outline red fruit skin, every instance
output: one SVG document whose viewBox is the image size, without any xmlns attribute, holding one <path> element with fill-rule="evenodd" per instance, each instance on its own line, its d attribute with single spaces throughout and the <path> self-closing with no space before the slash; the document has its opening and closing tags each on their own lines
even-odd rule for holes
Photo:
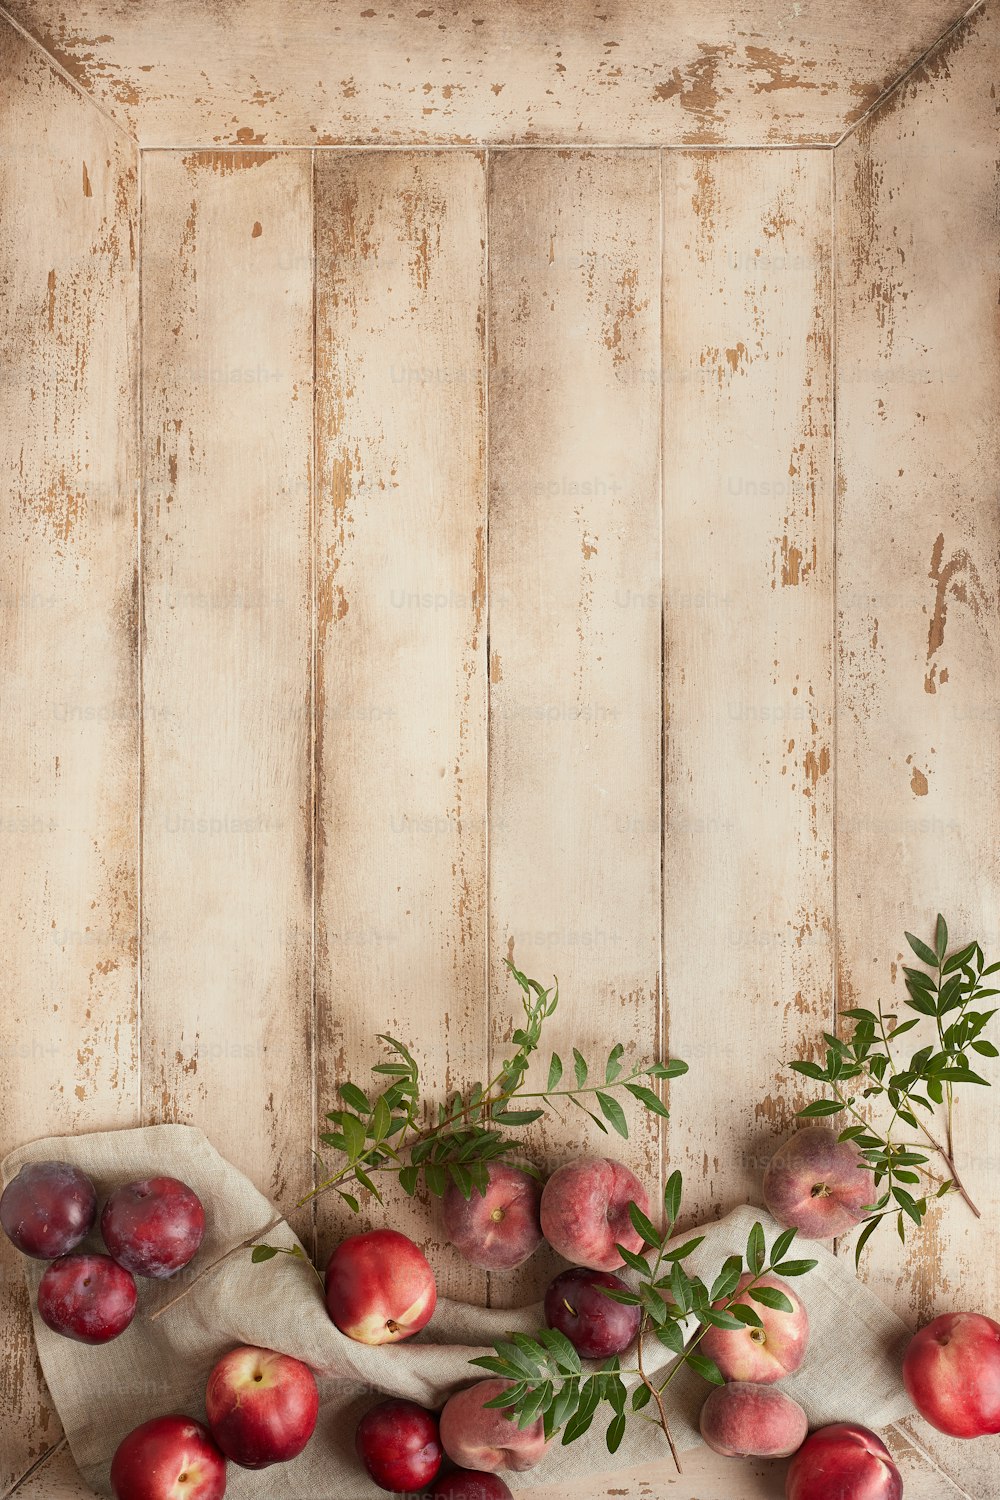
<svg viewBox="0 0 1000 1500">
<path fill-rule="evenodd" d="M 132 1323 L 137 1303 L 137 1289 L 132 1275 L 107 1255 L 78 1253 L 62 1257 L 49 1265 L 41 1278 L 38 1290 L 38 1311 L 46 1325 L 56 1333 L 89 1345 L 100 1345 L 117 1338 Z"/>
<path fill-rule="evenodd" d="M 876 1197 L 872 1172 L 866 1168 L 860 1150 L 852 1142 L 838 1142 L 836 1131 L 827 1126 L 811 1125 L 800 1129 L 774 1153 L 765 1171 L 763 1182 L 764 1202 L 775 1219 L 785 1227 L 794 1227 L 802 1237 L 824 1240 L 848 1233 L 863 1219 L 865 1207 Z"/>
<path fill-rule="evenodd" d="M 490 1407 L 485 1404 L 515 1384 L 509 1380 L 492 1378 L 479 1381 L 454 1393 L 445 1404 L 440 1417 L 441 1445 L 452 1462 L 462 1467 L 488 1472 L 506 1469 L 520 1472 L 535 1466 L 541 1460 L 549 1446 L 541 1417 L 521 1430 L 501 1408 Z"/>
<path fill-rule="evenodd" d="M 117 1262 L 135 1275 L 155 1279 L 166 1279 L 189 1263 L 198 1250 L 204 1235 L 206 1223 L 204 1208 L 194 1191 L 181 1181 L 170 1177 L 157 1177 L 135 1181 L 118 1188 L 108 1199 L 101 1215 L 101 1232 L 109 1252 Z"/>
<path fill-rule="evenodd" d="M 644 1213 L 648 1213 L 649 1203 L 645 1187 L 626 1166 L 609 1158 L 582 1157 L 557 1169 L 548 1180 L 543 1191 L 540 1208 L 541 1225 L 545 1237 L 558 1254 L 582 1267 L 607 1271 L 617 1270 L 623 1262 L 615 1247 L 618 1243 L 634 1253 L 642 1250 L 643 1242 L 631 1223 L 628 1208 L 631 1201 Z"/>
<path fill-rule="evenodd" d="M 1000 1433 L 1000 1323 L 974 1312 L 941 1315 L 915 1334 L 904 1355 L 903 1376 L 906 1389 L 921 1415 L 934 1427 L 951 1436 L 965 1439 Z"/>
<path fill-rule="evenodd" d="M 26 1163 L 0 1195 L 0 1226 L 17 1249 L 32 1258 L 49 1260 L 68 1254 L 80 1244 L 93 1227 L 97 1211 L 97 1195 L 93 1184 L 85 1174 L 71 1164 L 57 1161 Z"/>
<path fill-rule="evenodd" d="M 790 1285 L 779 1277 L 769 1274 L 755 1278 L 747 1272 L 738 1281 L 734 1297 L 757 1311 L 764 1329 L 746 1327 L 737 1332 L 709 1326 L 701 1339 L 700 1351 L 715 1361 L 726 1380 L 764 1384 L 772 1384 L 798 1369 L 802 1363 L 808 1345 L 809 1327 L 807 1310 Z M 751 1282 L 781 1291 L 793 1306 L 791 1313 L 767 1307 L 742 1294 Z M 721 1309 L 725 1303 L 718 1302 L 714 1306 Z"/>
<path fill-rule="evenodd" d="M 110 1479 L 115 1500 L 222 1500 L 226 1489 L 226 1460 L 202 1423 L 181 1415 L 169 1415 L 154 1419 L 134 1429 L 120 1444 L 112 1461 Z M 181 1474 L 188 1477 L 183 1483 L 179 1482 Z"/>
<path fill-rule="evenodd" d="M 452 1469 L 444 1475 L 440 1475 L 426 1494 L 426 1500 L 513 1500 L 512 1491 L 498 1474 L 466 1469 Z"/>
<path fill-rule="evenodd" d="M 715 1452 L 728 1457 L 788 1457 L 800 1448 L 808 1433 L 808 1418 L 803 1408 L 776 1385 L 745 1382 L 730 1382 L 720 1387 L 714 1387 L 702 1407 L 699 1426 L 704 1441 Z"/>
<path fill-rule="evenodd" d="M 902 1479 L 887 1449 L 876 1434 L 861 1426 L 852 1424 L 834 1424 L 818 1430 L 808 1437 L 793 1459 L 786 1475 L 786 1500 L 902 1500 L 903 1490 Z"/>
<path fill-rule="evenodd" d="M 468 1201 L 454 1183 L 449 1184 L 444 1196 L 442 1209 L 444 1229 L 450 1242 L 473 1265 L 492 1270 L 511 1270 L 523 1264 L 534 1252 L 543 1240 L 538 1211 L 543 1186 L 526 1172 L 502 1163 L 494 1163 L 488 1167 L 488 1187 L 484 1196 L 474 1188 Z"/>
<path fill-rule="evenodd" d="M 326 1306 L 330 1318 L 343 1333 L 357 1341 L 373 1345 L 399 1341 L 413 1335 L 428 1323 L 436 1305 L 436 1286 L 433 1272 L 423 1252 L 406 1236 L 394 1230 L 377 1230 L 348 1237 L 335 1249 L 327 1266 L 325 1278 Z"/>
<path fill-rule="evenodd" d="M 636 1338 L 641 1317 L 641 1308 L 616 1302 L 601 1291 L 601 1287 L 627 1292 L 627 1285 L 612 1273 L 577 1267 L 556 1276 L 545 1291 L 544 1312 L 547 1327 L 563 1332 L 582 1358 L 603 1359 L 625 1351 Z"/>
<path fill-rule="evenodd" d="M 205 1402 L 211 1435 L 228 1458 L 246 1469 L 260 1469 L 295 1458 L 307 1445 L 315 1429 L 319 1408 L 319 1393 L 314 1375 L 306 1364 L 290 1356 L 253 1346 L 241 1346 L 224 1355 L 212 1370 L 207 1384 Z"/>
<path fill-rule="evenodd" d="M 383 1489 L 393 1493 L 402 1493 L 422 1490 L 436 1477 L 443 1460 L 437 1416 L 410 1400 L 392 1399 L 380 1403 L 363 1416 L 357 1427 L 355 1441 L 357 1453 L 372 1480 Z"/>
</svg>

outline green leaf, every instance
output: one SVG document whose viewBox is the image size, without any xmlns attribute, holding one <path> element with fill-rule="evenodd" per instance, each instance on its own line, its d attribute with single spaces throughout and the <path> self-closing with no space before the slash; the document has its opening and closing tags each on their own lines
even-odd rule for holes
<svg viewBox="0 0 1000 1500">
<path fill-rule="evenodd" d="M 890 1041 L 910 1030 L 920 1024 L 918 1020 L 914 1019 L 909 1019 L 896 1026 L 886 1034 Z"/>
<path fill-rule="evenodd" d="M 647 1245 L 651 1246 L 658 1245 L 660 1241 L 659 1235 L 652 1223 L 633 1201 L 628 1204 L 629 1217 L 636 1231 Z"/>
<path fill-rule="evenodd" d="M 797 1060 L 788 1064 L 790 1069 L 815 1081 L 826 1082 L 828 1077 L 826 1069 L 814 1062 Z"/>
<path fill-rule="evenodd" d="M 744 1326 L 742 1322 L 727 1311 L 709 1308 L 702 1315 L 702 1321 L 718 1328 L 730 1331 L 740 1331 Z"/>
<path fill-rule="evenodd" d="M 588 1066 L 585 1060 L 578 1050 L 574 1046 L 573 1051 L 574 1065 L 577 1087 L 581 1089 L 585 1086 L 588 1076 Z"/>
<path fill-rule="evenodd" d="M 771 1309 L 789 1313 L 793 1312 L 793 1304 L 779 1289 L 766 1286 L 755 1286 L 749 1288 L 749 1295 L 754 1301 Z"/>
<path fill-rule="evenodd" d="M 726 1383 L 724 1377 L 716 1364 L 704 1355 L 693 1352 L 689 1352 L 686 1356 L 686 1361 L 697 1374 L 714 1385 L 721 1386 Z"/>
<path fill-rule="evenodd" d="M 948 932 L 947 925 L 943 915 L 939 913 L 936 920 L 935 939 L 936 958 L 939 964 L 943 964 L 947 950 Z"/>
<path fill-rule="evenodd" d="M 343 1121 L 343 1131 L 349 1160 L 352 1164 L 364 1153 L 366 1145 L 366 1131 L 362 1121 L 351 1115 L 345 1114 Z"/>
<path fill-rule="evenodd" d="M 383 1094 L 377 1100 L 372 1115 L 370 1131 L 376 1143 L 381 1142 L 389 1134 L 392 1121 L 392 1113 Z"/>
<path fill-rule="evenodd" d="M 816 1260 L 805 1259 L 780 1262 L 772 1265 L 774 1272 L 783 1276 L 794 1277 L 803 1275 L 814 1269 L 818 1263 Z"/>
<path fill-rule="evenodd" d="M 734 1303 L 727 1309 L 742 1323 L 753 1328 L 763 1328 L 763 1322 L 754 1309 L 743 1303 Z"/>
<path fill-rule="evenodd" d="M 621 1059 L 624 1053 L 624 1046 L 618 1042 L 613 1048 L 608 1058 L 605 1073 L 605 1082 L 609 1084 L 619 1077 L 622 1070 Z"/>
<path fill-rule="evenodd" d="M 792 1228 L 785 1230 L 777 1236 L 772 1245 L 770 1253 L 770 1260 L 772 1264 L 780 1260 L 787 1252 L 796 1237 L 796 1230 Z"/>
<path fill-rule="evenodd" d="M 981 1055 L 986 1057 L 995 1058 L 999 1055 L 998 1050 L 992 1043 L 987 1040 L 976 1040 L 971 1043 L 972 1049 Z"/>
<path fill-rule="evenodd" d="M 532 1123 L 542 1117 L 545 1109 L 539 1108 L 523 1110 L 494 1109 L 490 1116 L 491 1122 L 510 1127 L 521 1127 Z"/>
<path fill-rule="evenodd" d="M 675 1223 L 679 1215 L 682 1192 L 682 1176 L 679 1170 L 675 1170 L 670 1174 L 664 1190 L 664 1208 L 667 1220 L 671 1226 Z"/>
<path fill-rule="evenodd" d="M 709 1300 L 716 1302 L 728 1297 L 734 1292 L 742 1273 L 742 1257 L 736 1256 L 728 1259 L 725 1263 L 722 1270 L 713 1282 Z"/>
<path fill-rule="evenodd" d="M 563 1074 L 563 1065 L 560 1057 L 554 1052 L 551 1057 L 546 1088 L 546 1092 L 551 1092 L 558 1086 Z"/>
<path fill-rule="evenodd" d="M 361 1089 L 351 1082 L 346 1082 L 338 1086 L 338 1092 L 340 1096 L 349 1107 L 365 1115 L 369 1114 L 372 1106 L 367 1096 Z"/>
<path fill-rule="evenodd" d="M 643 1257 L 618 1243 L 616 1248 L 625 1264 L 641 1274 L 648 1274 L 649 1268 L 647 1262 Z"/>
<path fill-rule="evenodd" d="M 643 1409 L 649 1402 L 651 1398 L 651 1392 L 648 1386 L 640 1384 L 633 1391 L 631 1399 L 631 1404 L 633 1412 L 637 1412 Z"/>
<path fill-rule="evenodd" d="M 359 1213 L 360 1207 L 358 1199 L 353 1195 L 339 1188 L 337 1190 L 340 1197 L 355 1214 Z"/>
<path fill-rule="evenodd" d="M 628 1123 L 620 1104 L 610 1095 L 597 1091 L 596 1098 L 600 1108 L 605 1117 L 619 1135 L 626 1139 L 628 1138 Z"/>
<path fill-rule="evenodd" d="M 978 944 L 973 942 L 952 954 L 944 964 L 943 973 L 948 974 L 965 967 L 975 955 Z"/>
<path fill-rule="evenodd" d="M 674 1300 L 681 1312 L 685 1314 L 689 1313 L 693 1305 L 690 1282 L 679 1261 L 674 1261 L 671 1271 L 669 1281 L 670 1290 Z"/>
<path fill-rule="evenodd" d="M 429 1191 L 436 1197 L 443 1197 L 447 1187 L 447 1175 L 444 1167 L 436 1162 L 429 1161 L 424 1164 L 424 1178 Z"/>
<path fill-rule="evenodd" d="M 260 1244 L 253 1248 L 250 1261 L 254 1264 L 259 1264 L 270 1260 L 279 1254 L 279 1249 L 275 1247 L 264 1244 Z"/>
<path fill-rule="evenodd" d="M 627 1419 L 624 1413 L 617 1413 L 609 1425 L 606 1434 L 606 1442 L 608 1450 L 612 1454 L 616 1452 L 621 1443 L 625 1433 Z"/>
<path fill-rule="evenodd" d="M 692 1253 L 704 1240 L 705 1236 L 698 1236 L 675 1248 L 670 1248 L 664 1252 L 664 1259 L 668 1261 L 678 1261 L 682 1260 Z"/>
<path fill-rule="evenodd" d="M 626 1091 L 653 1113 L 663 1118 L 669 1118 L 669 1110 L 652 1090 L 642 1085 L 635 1083 L 628 1083 L 624 1085 Z"/>
<path fill-rule="evenodd" d="M 925 943 L 907 931 L 904 935 L 910 947 L 921 962 L 935 969 L 938 965 L 938 959 L 936 953 Z"/>
<path fill-rule="evenodd" d="M 689 1071 L 688 1064 L 678 1057 L 665 1062 L 652 1064 L 647 1070 L 647 1076 L 654 1078 L 670 1080 L 684 1075 Z"/>
<path fill-rule="evenodd" d="M 368 1174 L 359 1165 L 354 1168 L 354 1174 L 359 1184 L 367 1190 L 379 1203 L 383 1202 L 380 1192 Z"/>
<path fill-rule="evenodd" d="M 671 1321 L 667 1323 L 654 1327 L 654 1333 L 657 1338 L 667 1349 L 676 1354 L 684 1353 L 685 1342 L 681 1327 L 675 1322 Z"/>
<path fill-rule="evenodd" d="M 839 1101 L 820 1099 L 812 1102 L 795 1113 L 798 1118 L 816 1118 L 836 1115 L 845 1109 L 845 1105 Z"/>
<path fill-rule="evenodd" d="M 857 1241 L 855 1248 L 855 1260 L 856 1270 L 859 1265 L 861 1254 L 867 1241 L 875 1231 L 880 1221 L 878 1218 L 872 1218 L 866 1221 Z"/>
<path fill-rule="evenodd" d="M 766 1251 L 764 1234 L 762 1225 L 758 1222 L 753 1225 L 748 1238 L 746 1254 L 746 1261 L 748 1268 L 754 1275 L 758 1275 L 761 1271 L 765 1262 Z"/>
</svg>

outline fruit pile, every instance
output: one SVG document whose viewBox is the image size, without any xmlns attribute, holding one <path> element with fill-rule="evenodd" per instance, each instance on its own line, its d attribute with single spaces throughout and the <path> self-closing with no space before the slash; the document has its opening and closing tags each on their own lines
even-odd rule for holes
<svg viewBox="0 0 1000 1500">
<path fill-rule="evenodd" d="M 544 1299 L 545 1339 L 581 1360 L 616 1360 L 638 1345 L 642 1314 L 633 1286 L 616 1274 L 649 1250 L 648 1194 L 624 1164 L 603 1157 L 581 1157 L 557 1169 L 545 1183 L 508 1162 L 492 1162 L 482 1193 L 450 1184 L 441 1204 L 445 1231 L 452 1244 L 475 1266 L 504 1271 L 521 1265 L 545 1239 L 570 1264 L 551 1281 Z M 726 1456 L 793 1457 L 785 1479 L 788 1500 L 900 1500 L 903 1481 L 877 1435 L 850 1422 L 827 1426 L 807 1436 L 807 1413 L 777 1384 L 803 1364 L 810 1334 L 806 1308 L 786 1281 L 760 1269 L 734 1278 L 732 1296 L 705 1306 L 696 1337 L 705 1364 L 721 1381 L 704 1402 L 699 1425 L 707 1445 Z M 205 1235 L 205 1210 L 190 1186 L 168 1176 L 124 1184 L 109 1195 L 99 1220 L 107 1255 L 78 1249 L 98 1222 L 98 1193 L 84 1173 L 66 1162 L 38 1162 L 25 1165 L 0 1196 L 0 1225 L 24 1254 L 49 1262 L 37 1291 L 40 1316 L 54 1332 L 90 1344 L 105 1344 L 128 1328 L 137 1310 L 136 1277 L 172 1278 L 192 1261 Z M 267 1349 L 240 1346 L 227 1352 L 210 1372 L 205 1391 L 205 1424 L 181 1413 L 159 1416 L 128 1433 L 113 1457 L 110 1486 L 118 1500 L 222 1500 L 228 1461 L 255 1471 L 302 1453 L 318 1425 L 319 1393 L 313 1371 L 296 1358 Z M 495 1376 L 458 1389 L 438 1414 L 404 1398 L 378 1401 L 362 1416 L 354 1438 L 359 1461 L 373 1481 L 388 1493 L 422 1493 L 430 1500 L 511 1500 L 500 1470 L 529 1470 L 546 1452 L 554 1433 L 522 1403 L 516 1421 L 502 1403 L 515 1381 Z M 324 1280 L 326 1312 L 342 1334 L 367 1345 L 399 1343 L 428 1326 L 438 1299 L 433 1268 L 417 1245 L 396 1230 L 378 1229 L 343 1239 L 329 1259 Z M 942 1431 L 962 1438 L 1000 1432 L 1000 1324 L 974 1313 L 941 1316 L 912 1338 L 902 1367 L 906 1388 L 921 1414 Z M 870 1194 L 870 1179 L 854 1146 L 823 1126 L 802 1129 L 776 1153 L 765 1175 L 765 1200 L 790 1242 L 792 1230 L 815 1239 L 832 1238 L 860 1222 Z M 757 1307 L 744 1322 L 727 1314 L 747 1288 Z M 788 1266 L 797 1275 L 812 1262 Z"/>
</svg>

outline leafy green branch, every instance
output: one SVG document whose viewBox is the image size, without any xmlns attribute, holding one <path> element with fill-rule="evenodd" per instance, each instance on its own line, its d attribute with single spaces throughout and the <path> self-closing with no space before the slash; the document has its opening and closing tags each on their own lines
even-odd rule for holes
<svg viewBox="0 0 1000 1500">
<path fill-rule="evenodd" d="M 662 1429 L 679 1473 L 682 1467 L 669 1424 L 666 1393 L 680 1370 L 686 1366 L 711 1384 L 725 1384 L 717 1365 L 698 1350 L 709 1327 L 734 1330 L 763 1328 L 763 1320 L 753 1304 L 791 1313 L 794 1306 L 779 1289 L 759 1284 L 769 1274 L 796 1278 L 814 1268 L 816 1260 L 787 1260 L 796 1231 L 787 1229 L 775 1238 L 768 1257 L 763 1227 L 755 1222 L 744 1255 L 732 1255 L 725 1260 L 711 1284 L 687 1271 L 683 1262 L 704 1242 L 701 1234 L 674 1246 L 672 1239 L 681 1204 L 682 1174 L 673 1172 L 664 1191 L 665 1228 L 661 1234 L 635 1204 L 630 1205 L 630 1218 L 644 1245 L 644 1255 L 618 1246 L 623 1261 L 635 1274 L 634 1289 L 601 1289 L 610 1299 L 641 1308 L 635 1367 L 622 1367 L 620 1355 L 607 1360 L 595 1371 L 586 1370 L 569 1340 L 556 1329 L 544 1329 L 533 1336 L 515 1332 L 494 1343 L 494 1353 L 470 1361 L 491 1374 L 514 1382 L 486 1405 L 499 1408 L 521 1429 L 542 1418 L 546 1438 L 562 1431 L 562 1444 L 572 1443 L 589 1429 L 602 1403 L 612 1408 L 605 1441 L 612 1454 L 621 1445 L 630 1413 L 640 1413 L 652 1402 Z M 663 1374 L 648 1367 L 652 1340 L 676 1357 Z M 686 1326 L 691 1319 L 699 1320 L 695 1333 L 686 1338 Z M 746 1271 L 752 1279 L 737 1293 L 738 1284 Z"/>
<path fill-rule="evenodd" d="M 320 1135 L 320 1144 L 340 1158 L 332 1170 L 325 1165 L 322 1180 L 297 1203 L 299 1207 L 332 1189 L 355 1214 L 360 1208 L 359 1189 L 382 1201 L 377 1179 L 391 1173 L 410 1197 L 417 1193 L 421 1182 L 432 1195 L 441 1197 L 453 1182 L 468 1200 L 474 1191 L 486 1194 L 490 1163 L 513 1160 L 525 1171 L 535 1172 L 510 1132 L 529 1125 L 566 1104 L 582 1111 L 602 1133 L 610 1129 L 628 1139 L 628 1118 L 617 1095 L 626 1094 L 657 1116 L 667 1117 L 667 1111 L 654 1085 L 686 1074 L 688 1065 L 679 1059 L 626 1068 L 623 1044 L 614 1045 L 598 1075 L 575 1047 L 569 1070 L 557 1054 L 551 1054 L 545 1089 L 528 1088 L 528 1070 L 541 1041 L 543 1028 L 558 1006 L 558 984 L 549 990 L 508 962 L 507 966 L 521 992 L 523 1018 L 510 1039 L 514 1049 L 487 1083 L 476 1082 L 464 1093 L 456 1092 L 439 1104 L 429 1124 L 424 1113 L 418 1064 L 403 1042 L 387 1034 L 378 1036 L 390 1055 L 371 1069 L 383 1089 L 369 1092 L 347 1080 L 338 1086 L 340 1105 L 325 1116 L 332 1129 Z"/>
<path fill-rule="evenodd" d="M 858 1006 L 840 1013 L 855 1023 L 848 1039 L 824 1033 L 825 1061 L 794 1060 L 788 1067 L 825 1087 L 826 1094 L 797 1112 L 802 1119 L 830 1118 L 848 1113 L 853 1121 L 839 1132 L 840 1141 L 854 1141 L 873 1176 L 876 1192 L 856 1246 L 856 1260 L 883 1218 L 895 1217 L 900 1239 L 905 1242 L 907 1223 L 922 1224 L 931 1199 L 957 1191 L 977 1218 L 981 1215 L 959 1175 L 954 1158 L 954 1090 L 959 1085 L 990 1086 L 972 1067 L 969 1052 L 991 1060 L 999 1055 L 996 1046 L 982 1035 L 996 1011 L 980 1005 L 1000 992 L 982 982 L 1000 970 L 1000 963 L 986 964 L 980 943 L 971 942 L 949 954 L 947 922 L 938 914 L 933 946 L 906 932 L 906 941 L 923 968 L 903 966 L 909 1008 L 918 1014 L 900 1021 L 878 1002 L 876 1012 Z M 902 1036 L 933 1021 L 933 1035 L 902 1064 L 894 1050 Z M 935 1156 L 948 1174 L 942 1177 L 932 1167 Z"/>
</svg>

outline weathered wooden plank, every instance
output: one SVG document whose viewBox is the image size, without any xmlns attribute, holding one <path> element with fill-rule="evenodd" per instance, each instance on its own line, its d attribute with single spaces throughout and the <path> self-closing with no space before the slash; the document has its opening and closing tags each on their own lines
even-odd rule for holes
<svg viewBox="0 0 1000 1500">
<path fill-rule="evenodd" d="M 311 1071 L 311 645 L 312 239 L 310 159 L 306 156 L 151 153 L 144 158 L 143 263 L 143 545 L 144 569 L 143 705 L 143 1111 L 145 1119 L 195 1122 L 282 1207 L 298 1198 L 310 1179 L 313 1114 Z"/>
<path fill-rule="evenodd" d="M 937 909 L 944 908 L 956 943 L 979 937 L 992 957 L 998 956 L 1000 717 L 997 630 L 1000 590 L 998 499 L 1000 360 L 996 307 L 1000 244 L 1000 199 L 995 172 L 998 138 L 995 91 L 999 20 L 992 6 L 962 28 L 837 156 L 838 276 L 838 616 L 839 620 L 838 951 L 841 1003 L 903 1005 L 906 997 L 897 972 L 907 955 L 902 931 L 931 932 Z M 979 1224 L 957 1199 L 938 1206 L 904 1252 L 893 1232 L 876 1236 L 864 1258 L 866 1279 L 914 1324 L 959 1305 L 994 1312 L 1000 1300 L 1000 1275 L 989 1237 L 1000 1207 L 1000 1114 L 990 1091 L 964 1088 L 955 1121 L 959 1169 L 985 1216 Z M 922 1425 L 915 1435 L 970 1496 L 995 1496 L 1000 1446 L 949 1442 Z"/>
<path fill-rule="evenodd" d="M 345 1075 L 364 1081 L 382 1052 L 375 1033 L 395 1034 L 412 1046 L 431 1100 L 482 1077 L 486 1061 L 485 976 L 485 782 L 486 728 L 485 507 L 485 164 L 481 153 L 318 156 L 316 165 L 318 573 L 317 656 L 317 1021 L 320 1108 L 332 1108 Z M 440 1232 L 426 1211 L 394 1193 L 388 1217 L 433 1251 L 442 1292 L 480 1294 L 485 1278 L 440 1246 Z M 320 1215 L 324 1242 L 344 1234 L 352 1215 L 336 1198 L 326 1198 Z"/>
<path fill-rule="evenodd" d="M 0 432 L 0 811 L 4 884 L 0 921 L 4 975 L 0 1012 L 0 1155 L 32 1136 L 135 1123 L 138 1104 L 136 1041 L 137 867 L 136 806 L 138 700 L 136 688 L 135 396 L 138 320 L 136 154 L 122 135 L 53 73 L 37 53 L 5 26 L 0 31 L 0 204 L 0 379 L 4 391 Z M 0 1246 L 0 1486 L 4 1492 L 60 1435 L 36 1365 L 18 1256 L 4 1240 Z"/>
<path fill-rule="evenodd" d="M 410 0 L 388 6 L 343 0 L 286 0 L 281 12 L 280 46 L 275 45 L 273 0 L 176 0 L 167 10 L 155 0 L 78 0 L 70 9 L 60 0 L 8 0 L 9 9 L 76 78 L 147 145 L 528 143 L 591 144 L 759 144 L 833 142 L 967 9 L 965 0 L 841 0 L 837 7 L 788 4 L 788 0 L 691 0 L 681 7 L 654 0 L 621 0 L 612 7 L 582 6 L 576 0 L 440 7 Z"/>
<path fill-rule="evenodd" d="M 821 153 L 664 154 L 664 629 L 665 651 L 664 962 L 670 1050 L 691 1062 L 694 1084 L 680 1090 L 667 1134 L 669 1161 L 686 1175 L 688 1213 L 698 1218 L 760 1194 L 760 1171 L 790 1114 L 796 1090 L 782 1063 L 816 1038 L 832 1019 L 832 685 L 831 158 Z"/>
<path fill-rule="evenodd" d="M 524 152 L 498 154 L 490 163 L 490 948 L 494 1065 L 502 1058 L 520 995 L 501 964 L 505 956 L 546 985 L 559 975 L 561 1007 L 548 1025 L 542 1081 L 552 1047 L 569 1060 L 574 1045 L 600 1069 L 615 1041 L 627 1044 L 627 1060 L 659 1055 L 660 875 L 659 244 L 659 166 L 657 153 Z M 660 1180 L 659 1132 L 647 1115 L 630 1143 L 602 1136 L 571 1108 L 566 1119 L 538 1129 L 533 1141 L 552 1164 L 576 1149 L 605 1150 L 630 1162 L 656 1196 Z M 542 1251 L 529 1268 L 538 1286 L 551 1274 L 552 1257 Z"/>
</svg>

